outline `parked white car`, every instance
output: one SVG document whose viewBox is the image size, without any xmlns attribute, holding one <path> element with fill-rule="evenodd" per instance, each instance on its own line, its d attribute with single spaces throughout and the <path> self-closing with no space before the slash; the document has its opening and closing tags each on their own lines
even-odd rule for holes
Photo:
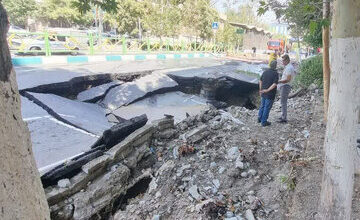
<svg viewBox="0 0 360 220">
<path fill-rule="evenodd" d="M 17 26 L 11 25 L 10 24 L 8 32 L 15 32 L 24 33 L 28 32 L 28 31 L 24 29 Z"/>
<path fill-rule="evenodd" d="M 46 49 L 45 46 L 45 42 L 43 39 L 31 38 L 26 38 L 22 39 L 12 39 L 10 44 L 11 48 L 12 49 L 16 48 L 17 49 L 21 48 L 18 52 L 18 53 L 23 54 L 32 54 L 36 56 L 40 54 L 44 54 Z M 72 42 L 67 42 L 66 37 L 58 36 L 54 39 L 55 38 L 49 38 L 50 49 L 52 53 L 69 53 L 72 55 L 77 55 L 79 52 L 79 47 L 73 44 Z"/>
</svg>

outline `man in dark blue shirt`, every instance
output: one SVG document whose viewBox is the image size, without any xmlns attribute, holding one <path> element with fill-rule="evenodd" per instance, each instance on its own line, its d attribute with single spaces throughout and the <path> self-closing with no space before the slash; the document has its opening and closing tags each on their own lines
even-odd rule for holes
<svg viewBox="0 0 360 220">
<path fill-rule="evenodd" d="M 259 82 L 259 89 L 261 97 L 261 105 L 259 111 L 258 118 L 258 122 L 262 124 L 263 127 L 271 125 L 271 123 L 267 121 L 271 109 L 276 95 L 276 90 L 279 78 L 278 72 L 276 71 L 277 61 L 273 60 L 270 64 L 270 69 L 266 70 L 262 75 Z"/>
</svg>

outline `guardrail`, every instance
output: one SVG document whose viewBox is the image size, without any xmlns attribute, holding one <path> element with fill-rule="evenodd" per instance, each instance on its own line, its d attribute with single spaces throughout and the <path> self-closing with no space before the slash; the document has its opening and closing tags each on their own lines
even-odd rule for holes
<svg viewBox="0 0 360 220">
<path fill-rule="evenodd" d="M 185 52 L 203 52 L 220 53 L 225 52 L 231 49 L 231 47 L 219 44 L 214 44 L 206 42 L 187 42 L 179 40 L 164 40 L 166 41 L 146 39 L 141 41 L 137 39 L 131 39 L 123 37 L 110 37 L 100 36 L 96 34 L 71 35 L 46 32 L 41 33 L 23 32 L 12 32 L 8 33 L 8 42 L 11 52 L 20 55 L 41 55 L 50 56 L 54 54 L 69 54 L 73 55 L 84 54 L 88 55 L 103 54 L 109 54 L 113 53 L 120 54 L 138 54 L 164 52 L 168 53 Z"/>
</svg>

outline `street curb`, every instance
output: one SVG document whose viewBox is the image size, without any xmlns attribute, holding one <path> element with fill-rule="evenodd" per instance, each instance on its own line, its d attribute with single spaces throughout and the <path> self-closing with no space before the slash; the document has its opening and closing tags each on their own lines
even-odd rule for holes
<svg viewBox="0 0 360 220">
<path fill-rule="evenodd" d="M 122 61 L 130 61 L 151 60 L 155 60 L 178 59 L 182 59 L 186 58 L 187 59 L 209 57 L 214 55 L 207 53 L 182 53 L 180 54 L 147 54 L 125 55 L 105 55 L 83 56 L 55 56 L 47 57 L 43 56 L 35 57 L 18 57 L 12 58 L 12 62 L 14 66 L 32 66 L 36 65 L 57 64 L 67 64 L 88 63 L 99 62 Z"/>
</svg>

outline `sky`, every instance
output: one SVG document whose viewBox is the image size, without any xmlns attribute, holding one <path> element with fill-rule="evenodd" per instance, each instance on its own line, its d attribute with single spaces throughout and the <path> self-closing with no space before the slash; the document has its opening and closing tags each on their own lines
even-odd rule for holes
<svg viewBox="0 0 360 220">
<path fill-rule="evenodd" d="M 260 21 L 269 24 L 277 22 L 275 14 L 271 11 L 267 11 L 264 16 L 259 17 Z M 249 3 L 256 6 L 257 4 L 257 0 L 230 0 L 230 2 L 233 2 L 233 7 L 236 8 L 240 5 L 243 4 L 249 4 Z M 215 5 L 214 5 L 217 10 L 222 13 L 225 11 L 224 7 L 223 7 L 225 2 L 229 2 L 229 0 L 213 0 L 213 2 L 216 2 Z M 254 7 L 254 11 L 256 14 L 257 7 Z"/>
</svg>

